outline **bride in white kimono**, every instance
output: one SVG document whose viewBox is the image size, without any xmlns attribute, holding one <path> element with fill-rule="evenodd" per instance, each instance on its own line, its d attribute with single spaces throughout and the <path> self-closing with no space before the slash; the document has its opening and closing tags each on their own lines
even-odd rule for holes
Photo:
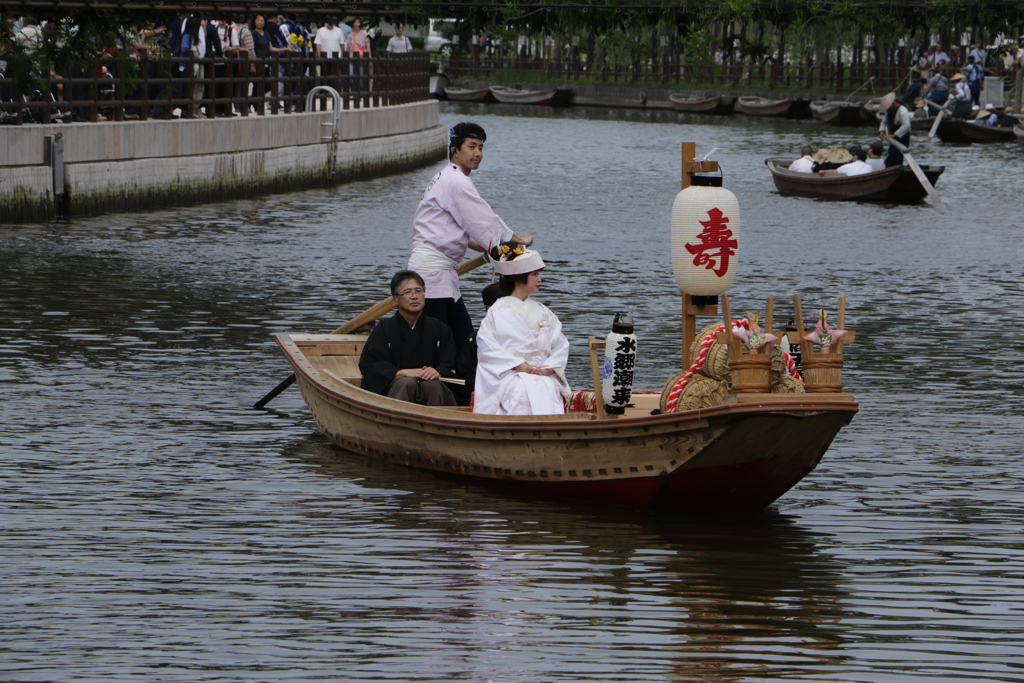
<svg viewBox="0 0 1024 683">
<path fill-rule="evenodd" d="M 568 341 L 562 333 L 560 321 L 548 308 L 532 299 L 529 295 L 539 293 L 542 280 L 540 271 L 545 265 L 538 252 L 520 248 L 492 262 L 500 274 L 503 296 L 489 310 L 477 334 L 478 356 L 474 404 L 474 413 L 510 415 L 564 414 L 569 387 L 564 375 L 568 354 Z"/>
</svg>

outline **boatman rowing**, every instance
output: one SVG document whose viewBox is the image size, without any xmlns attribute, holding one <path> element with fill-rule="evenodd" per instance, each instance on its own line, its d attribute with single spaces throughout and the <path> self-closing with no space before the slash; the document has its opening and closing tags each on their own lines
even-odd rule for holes
<svg viewBox="0 0 1024 683">
<path fill-rule="evenodd" d="M 449 162 L 428 184 L 415 213 L 413 247 L 407 268 L 420 274 L 426 283 L 425 315 L 444 321 L 452 331 L 456 345 L 460 348 L 472 331 L 473 325 L 460 292 L 457 269 L 469 247 L 477 251 L 488 251 L 503 243 L 531 245 L 534 239 L 528 234 L 515 234 L 481 197 L 469 175 L 481 164 L 486 135 L 482 127 L 473 123 L 459 123 L 449 130 Z"/>
<path fill-rule="evenodd" d="M 883 113 L 879 127 L 879 138 L 883 141 L 890 139 L 896 140 L 909 149 L 911 129 L 911 117 L 909 112 L 902 102 L 897 100 L 894 92 L 889 92 L 881 101 L 879 111 Z M 903 165 L 903 153 L 894 145 L 890 145 L 889 152 L 883 163 L 886 168 Z"/>
</svg>

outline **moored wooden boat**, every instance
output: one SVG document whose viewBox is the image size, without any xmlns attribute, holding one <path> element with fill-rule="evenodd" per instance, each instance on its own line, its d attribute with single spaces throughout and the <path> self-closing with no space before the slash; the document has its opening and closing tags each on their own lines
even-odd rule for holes
<svg viewBox="0 0 1024 683">
<path fill-rule="evenodd" d="M 742 96 L 737 99 L 736 108 L 743 113 L 755 116 L 786 116 L 790 114 L 790 109 L 794 103 L 794 98 L 775 99 L 771 99 L 755 96 Z"/>
<path fill-rule="evenodd" d="M 817 119 L 832 125 L 845 126 L 855 126 L 868 124 L 874 119 L 872 114 L 862 104 L 844 101 L 838 102 L 819 100 L 811 103 L 810 107 L 812 115 Z"/>
<path fill-rule="evenodd" d="M 789 166 L 795 159 L 775 157 L 765 160 L 777 189 L 781 195 L 804 197 L 826 200 L 867 200 L 900 203 L 914 203 L 922 201 L 927 193 L 914 173 L 907 167 L 893 167 L 867 174 L 849 177 L 836 174 L 822 175 L 790 171 Z M 944 167 L 920 166 L 933 187 L 944 171 Z"/>
<path fill-rule="evenodd" d="M 482 102 L 494 99 L 489 87 L 471 89 L 458 87 L 446 87 L 443 92 L 448 100 L 457 101 L 471 101 Z"/>
<path fill-rule="evenodd" d="M 961 143 L 988 142 L 1005 142 L 1012 141 L 1016 138 L 1013 128 L 982 125 L 967 121 L 943 118 L 939 125 L 937 132 L 938 137 L 944 142 Z"/>
<path fill-rule="evenodd" d="M 737 98 L 718 95 L 707 97 L 670 94 L 669 99 L 674 109 L 678 111 L 690 113 L 705 113 L 726 114 L 732 113 Z"/>
<path fill-rule="evenodd" d="M 1018 142 L 1024 148 L 1024 125 L 1018 125 L 1013 128 L 1013 131 Z"/>
<path fill-rule="evenodd" d="M 339 447 L 383 461 L 525 491 L 597 503 L 652 509 L 714 508 L 753 509 L 765 507 L 782 495 L 816 466 L 840 429 L 850 421 L 859 408 L 849 393 L 737 394 L 734 402 L 712 408 L 655 415 L 649 413 L 660 397 L 656 394 L 634 396 L 636 407 L 617 419 L 597 419 L 594 413 L 581 412 L 550 416 L 501 416 L 473 414 L 466 409 L 416 406 L 372 393 L 359 388 L 358 357 L 365 335 L 296 335 L 278 334 L 278 344 L 293 367 L 302 394 L 320 430 Z"/>
<path fill-rule="evenodd" d="M 572 88 L 552 88 L 541 90 L 526 90 L 503 86 L 490 86 L 491 93 L 498 102 L 505 103 L 543 105 L 561 105 L 570 103 L 572 94 Z"/>
</svg>

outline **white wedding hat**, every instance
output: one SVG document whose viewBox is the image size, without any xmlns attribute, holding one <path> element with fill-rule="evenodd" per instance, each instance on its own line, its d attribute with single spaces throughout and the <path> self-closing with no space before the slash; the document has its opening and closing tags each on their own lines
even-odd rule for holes
<svg viewBox="0 0 1024 683">
<path fill-rule="evenodd" d="M 493 267 L 502 275 L 512 275 L 528 273 L 545 268 L 545 264 L 539 252 L 526 249 L 523 254 L 511 260 L 505 260 L 507 255 L 502 255 L 501 260 L 492 260 Z"/>
</svg>

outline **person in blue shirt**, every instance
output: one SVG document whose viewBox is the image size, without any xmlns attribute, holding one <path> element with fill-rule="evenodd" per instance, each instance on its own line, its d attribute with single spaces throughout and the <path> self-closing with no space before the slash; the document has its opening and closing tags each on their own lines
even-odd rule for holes
<svg viewBox="0 0 1024 683">
<path fill-rule="evenodd" d="M 984 86 L 984 67 L 978 63 L 976 58 L 973 52 L 968 58 L 968 63 L 963 72 L 966 79 L 970 91 L 973 104 L 980 105 L 980 94 Z"/>
</svg>

